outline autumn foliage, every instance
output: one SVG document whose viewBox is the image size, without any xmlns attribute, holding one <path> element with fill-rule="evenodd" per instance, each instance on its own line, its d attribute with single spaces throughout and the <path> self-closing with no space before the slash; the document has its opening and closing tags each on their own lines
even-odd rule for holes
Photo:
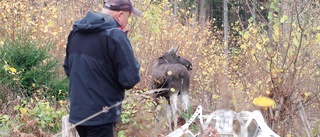
<svg viewBox="0 0 320 137">
<path fill-rule="evenodd" d="M 193 106 L 202 105 L 206 114 L 228 106 L 235 111 L 260 109 L 264 114 L 266 121 L 279 135 L 297 135 L 304 136 L 308 133 L 319 136 L 319 120 L 320 64 L 319 60 L 320 54 L 320 39 L 319 2 L 304 3 L 304 9 L 296 5 L 292 6 L 292 13 L 280 14 L 281 6 L 276 0 L 267 6 L 270 12 L 266 20 L 256 23 L 251 20 L 246 28 L 237 23 L 229 24 L 234 33 L 229 33 L 230 41 L 229 56 L 224 55 L 225 46 L 223 40 L 223 31 L 213 26 L 214 21 L 208 21 L 200 26 L 196 17 L 182 11 L 177 15 L 173 15 L 170 7 L 171 3 L 165 0 L 158 2 L 151 0 L 139 0 L 134 3 L 143 13 L 142 17 L 131 16 L 129 27 L 129 35 L 135 54 L 141 65 L 141 73 L 142 80 L 136 87 L 128 92 L 123 109 L 122 121 L 118 126 L 119 136 L 144 135 L 154 136 L 167 134 L 167 127 L 163 108 L 159 108 L 158 123 L 155 122 L 154 106 L 150 100 L 141 100 L 138 95 L 150 89 L 151 69 L 154 62 L 162 53 L 173 46 L 180 46 L 179 54 L 192 62 L 194 68 L 191 72 L 190 101 Z M 85 15 L 87 11 L 100 11 L 102 6 L 102 0 L 9 0 L 1 0 L 0 5 L 0 49 L 9 40 L 13 41 L 21 37 L 39 42 L 34 48 L 46 46 L 50 41 L 52 45 L 49 53 L 59 60 L 56 75 L 61 78 L 66 78 L 61 65 L 65 54 L 65 48 L 68 34 L 72 27 L 72 23 Z M 0 104 L 1 109 L 0 118 L 0 136 L 9 136 L 14 133 L 28 136 L 51 135 L 61 131 L 58 122 L 62 115 L 67 115 L 68 100 L 51 101 L 35 96 L 20 99 L 13 95 L 18 91 L 3 83 L 0 87 L 5 93 L 0 91 Z M 9 73 L 14 73 L 16 68 L 7 66 L 2 62 L 0 68 Z M 188 14 L 188 19 L 180 19 Z M 34 119 L 40 120 L 35 123 Z"/>
</svg>

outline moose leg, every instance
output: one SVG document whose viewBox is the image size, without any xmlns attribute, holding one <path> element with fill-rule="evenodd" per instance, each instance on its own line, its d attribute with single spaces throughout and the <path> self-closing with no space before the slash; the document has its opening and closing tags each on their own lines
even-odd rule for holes
<svg viewBox="0 0 320 137">
<path fill-rule="evenodd" d="M 178 97 L 178 93 L 172 93 L 174 94 L 170 94 L 170 104 L 173 116 L 174 126 L 173 130 L 177 128 L 178 113 L 176 112 L 178 111 L 177 106 Z"/>
<path fill-rule="evenodd" d="M 183 91 L 181 94 L 181 98 L 183 103 L 183 111 L 186 113 L 188 113 L 188 107 L 189 99 L 189 95 L 187 91 Z"/>
<path fill-rule="evenodd" d="M 172 111 L 171 106 L 169 103 L 167 106 L 167 119 L 169 128 L 169 132 L 172 132 L 172 125 L 171 127 L 172 120 L 171 122 L 172 115 Z"/>
<path fill-rule="evenodd" d="M 183 104 L 183 109 L 185 110 L 182 110 L 186 113 L 188 113 L 189 93 L 189 79 L 188 74 L 185 78 L 184 76 L 183 79 L 181 81 L 181 97 Z"/>
</svg>

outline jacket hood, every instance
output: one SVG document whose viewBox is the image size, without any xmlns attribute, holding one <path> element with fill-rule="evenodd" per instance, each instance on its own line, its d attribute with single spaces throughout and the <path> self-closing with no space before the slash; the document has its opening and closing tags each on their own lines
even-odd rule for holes
<svg viewBox="0 0 320 137">
<path fill-rule="evenodd" d="M 76 31 L 86 33 L 93 33 L 103 31 L 110 28 L 117 28 L 119 25 L 117 21 L 113 19 L 110 15 L 98 12 L 88 12 L 84 18 L 75 22 L 73 25 L 73 30 Z"/>
</svg>

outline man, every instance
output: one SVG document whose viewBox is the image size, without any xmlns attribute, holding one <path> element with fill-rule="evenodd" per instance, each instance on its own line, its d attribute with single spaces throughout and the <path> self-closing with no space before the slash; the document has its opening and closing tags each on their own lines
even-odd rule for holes
<svg viewBox="0 0 320 137">
<path fill-rule="evenodd" d="M 129 40 L 124 30 L 128 22 L 131 13 L 141 16 L 141 12 L 137 9 L 133 8 L 131 0 L 105 0 L 101 13 L 90 12 L 82 19 L 74 23 L 73 28 L 68 37 L 66 53 L 66 57 L 63 65 L 65 72 L 69 79 L 70 115 L 69 122 L 75 124 L 102 110 L 105 106 L 109 107 L 123 101 L 125 94 L 125 89 L 131 89 L 140 81 L 139 70 L 140 66 L 135 57 Z M 121 105 L 117 105 L 104 113 L 103 113 L 77 126 L 76 129 L 81 137 L 112 137 L 115 124 L 120 120 L 121 110 Z"/>
</svg>

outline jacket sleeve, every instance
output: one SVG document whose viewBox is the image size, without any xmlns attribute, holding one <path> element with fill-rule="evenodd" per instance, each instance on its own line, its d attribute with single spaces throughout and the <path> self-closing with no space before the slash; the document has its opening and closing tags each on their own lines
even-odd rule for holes
<svg viewBox="0 0 320 137">
<path fill-rule="evenodd" d="M 68 51 L 70 43 L 70 39 L 72 38 L 75 33 L 74 31 L 71 31 L 68 36 L 68 39 L 66 47 L 66 53 L 63 66 L 65 73 L 69 78 L 69 70 L 68 61 L 69 51 Z"/>
<path fill-rule="evenodd" d="M 139 81 L 140 83 L 140 75 L 139 73 L 140 65 L 136 59 L 133 52 L 132 47 L 129 40 L 124 32 L 120 32 L 119 36 L 116 43 L 117 43 L 116 48 L 115 58 L 115 66 L 117 70 L 117 75 L 118 81 L 122 87 L 126 89 L 130 89 L 134 87 Z"/>
</svg>

